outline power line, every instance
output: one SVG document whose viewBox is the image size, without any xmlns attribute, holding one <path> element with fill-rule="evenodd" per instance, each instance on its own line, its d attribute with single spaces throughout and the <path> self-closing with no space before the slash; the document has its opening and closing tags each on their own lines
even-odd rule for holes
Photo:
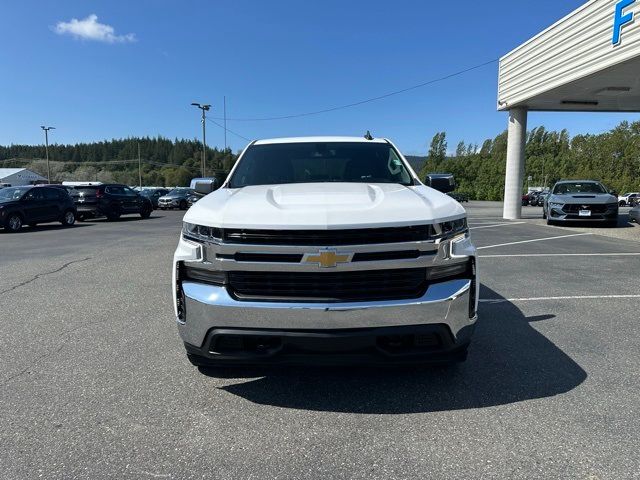
<svg viewBox="0 0 640 480">
<path fill-rule="evenodd" d="M 290 119 L 322 114 L 353 107 L 381 100 L 390 97 L 447 80 L 484 67 L 498 62 L 500 59 L 494 59 L 487 62 L 482 63 L 469 68 L 464 69 L 448 75 L 434 79 L 415 85 L 378 96 L 355 102 L 342 105 L 304 113 L 285 115 L 272 117 L 252 118 L 226 118 L 230 121 L 253 122 L 268 121 Z M 217 120 L 223 120 L 219 117 L 213 117 Z"/>
<path fill-rule="evenodd" d="M 252 140 L 231 130 L 218 123 L 210 117 L 207 117 L 207 120 L 211 122 L 226 131 L 246 141 L 250 142 Z"/>
</svg>

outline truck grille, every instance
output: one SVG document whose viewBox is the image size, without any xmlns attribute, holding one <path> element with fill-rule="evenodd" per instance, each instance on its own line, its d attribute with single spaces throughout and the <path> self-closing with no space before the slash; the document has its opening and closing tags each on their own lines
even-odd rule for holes
<svg viewBox="0 0 640 480">
<path fill-rule="evenodd" d="M 228 243 L 262 245 L 290 245 L 313 246 L 338 246 L 413 242 L 428 240 L 436 236 L 433 225 L 420 225 L 404 227 L 341 230 L 261 230 L 239 229 L 223 229 L 223 242 Z"/>
<path fill-rule="evenodd" d="M 231 292 L 241 300 L 315 301 L 338 302 L 420 298 L 427 289 L 426 268 L 415 269 L 383 270 L 356 272 L 312 272 L 228 272 L 228 281 Z"/>
</svg>

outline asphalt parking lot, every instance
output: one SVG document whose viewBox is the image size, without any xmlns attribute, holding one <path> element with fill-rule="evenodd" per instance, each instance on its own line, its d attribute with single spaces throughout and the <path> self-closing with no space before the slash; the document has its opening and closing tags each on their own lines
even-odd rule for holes
<svg viewBox="0 0 640 480">
<path fill-rule="evenodd" d="M 468 207 L 473 240 L 480 249 L 479 267 L 482 281 L 480 319 L 468 361 L 454 368 L 245 370 L 218 376 L 204 375 L 187 362 L 173 322 L 170 289 L 171 259 L 183 212 L 155 212 L 150 220 L 95 221 L 64 229 L 56 225 L 27 229 L 17 234 L 0 233 L 0 443 L 0 477 L 5 478 L 197 478 L 400 479 L 523 478 L 621 479 L 640 478 L 640 339 L 639 304 L 640 234 L 629 239 L 604 236 L 596 229 L 553 228 L 530 221 L 504 222 L 498 204 L 472 203 Z"/>
</svg>

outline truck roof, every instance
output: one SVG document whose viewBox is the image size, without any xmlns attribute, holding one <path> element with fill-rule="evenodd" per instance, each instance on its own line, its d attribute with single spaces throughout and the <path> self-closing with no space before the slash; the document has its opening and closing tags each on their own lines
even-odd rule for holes
<svg viewBox="0 0 640 480">
<path fill-rule="evenodd" d="M 357 142 L 358 143 L 388 143 L 386 139 L 379 138 L 368 140 L 362 137 L 332 136 L 312 136 L 308 137 L 301 137 L 279 138 L 267 139 L 259 140 L 254 143 L 256 145 L 281 144 L 286 143 L 300 143 L 329 142 L 336 143 L 340 142 L 351 143 Z"/>
</svg>

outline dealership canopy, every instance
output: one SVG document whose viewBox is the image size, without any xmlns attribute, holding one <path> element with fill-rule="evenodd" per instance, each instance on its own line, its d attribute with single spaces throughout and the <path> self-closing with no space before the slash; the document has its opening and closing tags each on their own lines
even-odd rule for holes
<svg viewBox="0 0 640 480">
<path fill-rule="evenodd" d="M 521 217 L 521 196 L 524 177 L 527 111 L 640 112 L 640 22 L 634 23 L 640 12 L 640 0 L 592 0 L 576 10 L 530 40 L 500 59 L 498 110 L 509 111 L 508 147 L 505 192 L 504 218 L 516 219 Z"/>
</svg>

